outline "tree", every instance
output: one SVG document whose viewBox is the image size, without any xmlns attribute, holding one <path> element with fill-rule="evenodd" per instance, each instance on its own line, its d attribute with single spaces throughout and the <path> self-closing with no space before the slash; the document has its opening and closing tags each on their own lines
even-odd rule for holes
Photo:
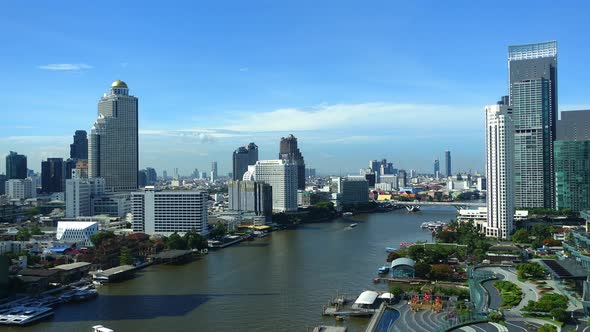
<svg viewBox="0 0 590 332">
<path fill-rule="evenodd" d="M 552 226 L 544 224 L 538 224 L 534 225 L 531 231 L 531 235 L 535 236 L 538 240 L 542 240 L 550 238 L 552 238 L 554 230 Z"/>
<path fill-rule="evenodd" d="M 101 232 L 94 234 L 91 238 L 91 242 L 93 243 L 94 247 L 99 247 L 105 240 L 114 238 L 115 236 L 113 232 Z"/>
<path fill-rule="evenodd" d="M 446 280 L 451 278 L 453 274 L 453 272 L 452 267 L 446 264 L 435 264 L 430 267 L 432 268 L 429 275 L 430 279 L 441 280 Z"/>
<path fill-rule="evenodd" d="M 222 223 L 217 223 L 213 230 L 212 229 L 209 233 L 210 238 L 220 238 L 227 234 L 227 227 Z"/>
<path fill-rule="evenodd" d="M 431 271 L 431 265 L 427 263 L 421 262 L 417 262 L 414 267 L 414 273 L 416 277 L 421 278 L 426 278 Z"/>
<path fill-rule="evenodd" d="M 564 322 L 568 320 L 569 318 L 569 316 L 567 312 L 562 308 L 555 308 L 550 310 L 550 313 L 554 320 L 561 322 Z"/>
<path fill-rule="evenodd" d="M 120 265 L 129 265 L 133 263 L 133 258 L 131 252 L 129 248 L 125 246 L 124 246 L 120 248 L 119 262 L 120 260 Z"/>
<path fill-rule="evenodd" d="M 185 233 L 184 239 L 186 243 L 188 248 L 193 249 L 197 249 L 199 250 L 204 249 L 208 247 L 208 243 L 206 238 L 200 235 L 197 231 L 193 229 L 190 231 Z"/>
<path fill-rule="evenodd" d="M 27 241 L 31 238 L 31 234 L 29 230 L 27 228 L 23 228 L 19 230 L 16 236 L 16 239 L 19 241 Z"/>
<path fill-rule="evenodd" d="M 529 243 L 530 241 L 528 231 L 527 233 L 526 229 L 517 229 L 512 236 L 512 241 L 516 243 Z"/>
<path fill-rule="evenodd" d="M 392 261 L 401 257 L 400 255 L 397 251 L 393 251 L 388 253 L 388 256 L 386 260 L 388 263 L 392 262 Z"/>
<path fill-rule="evenodd" d="M 390 289 L 391 293 L 396 297 L 400 297 L 405 293 L 403 289 L 399 286 L 395 286 Z"/>
<path fill-rule="evenodd" d="M 549 324 L 546 324 L 542 326 L 536 331 L 541 332 L 557 332 L 557 328 L 553 325 Z"/>
<path fill-rule="evenodd" d="M 523 278 L 542 278 L 545 276 L 545 272 L 541 265 L 540 264 L 535 262 L 530 262 L 532 263 L 523 263 L 519 264 L 516 266 L 517 272 L 517 276 L 522 279 Z"/>
<path fill-rule="evenodd" d="M 168 237 L 167 246 L 170 249 L 183 250 L 187 248 L 187 244 L 185 240 L 180 235 L 175 232 Z"/>
</svg>

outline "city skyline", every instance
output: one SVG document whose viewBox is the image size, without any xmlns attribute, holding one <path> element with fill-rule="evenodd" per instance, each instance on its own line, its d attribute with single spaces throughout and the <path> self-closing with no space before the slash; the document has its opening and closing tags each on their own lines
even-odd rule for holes
<svg viewBox="0 0 590 332">
<path fill-rule="evenodd" d="M 112 15 L 101 15 L 107 9 L 91 3 L 81 16 L 79 10 L 55 4 L 39 6 L 24 14 L 24 4 L 9 4 L 0 24 L 4 28 L 25 27 L 0 38 L 13 47 L 0 56 L 0 67 L 11 80 L 0 82 L 3 91 L 12 91 L 4 107 L 18 110 L 4 115 L 0 140 L 0 151 L 5 154 L 12 150 L 28 156 L 30 168 L 38 171 L 45 158 L 67 158 L 71 137 L 76 130 L 89 130 L 96 115 L 96 97 L 112 80 L 121 79 L 130 84 L 133 94 L 143 98 L 139 117 L 140 139 L 140 168 L 153 167 L 159 170 L 179 168 L 180 173 L 189 174 L 194 168 L 205 169 L 212 160 L 218 160 L 220 175 L 231 171 L 231 152 L 238 146 L 254 141 L 260 146 L 260 159 L 275 159 L 278 138 L 291 133 L 298 137 L 308 165 L 323 174 L 355 173 L 359 166 L 355 161 L 382 157 L 394 161 L 396 167 L 430 172 L 433 157 L 441 158 L 447 148 L 453 152 L 453 168 L 457 171 L 477 170 L 483 173 L 484 139 L 482 106 L 506 91 L 506 51 L 509 45 L 557 40 L 560 48 L 559 111 L 586 109 L 588 104 L 581 81 L 589 73 L 583 61 L 588 37 L 579 33 L 584 10 L 556 4 L 534 7 L 518 4 L 501 3 L 496 5 L 467 4 L 459 8 L 446 8 L 442 5 L 416 6 L 401 4 L 399 10 L 392 11 L 390 5 L 364 7 L 318 8 L 318 17 L 306 17 L 302 7 L 283 4 L 261 10 L 259 19 L 264 28 L 248 25 L 239 7 L 229 12 L 213 6 L 190 12 L 197 18 L 182 17 L 176 21 L 187 21 L 186 33 L 194 36 L 194 43 L 180 47 L 177 39 L 188 35 L 173 37 L 128 14 L 133 11 L 138 17 L 155 14 L 155 9 L 147 7 L 128 7 Z M 536 20 L 537 14 L 548 10 L 555 12 L 555 24 L 548 26 Z M 501 12 L 493 29 L 477 23 L 490 12 Z M 30 19 L 37 11 L 47 13 L 46 17 L 75 17 L 63 22 Z M 97 26 L 111 24 L 126 32 L 120 36 L 106 35 Z M 159 9 L 166 30 L 179 25 L 166 10 Z M 510 23 L 517 20 L 532 29 L 523 32 L 510 29 Z M 129 40 L 122 36 L 139 33 L 153 36 L 147 44 L 140 38 Z M 359 14 L 363 19 L 358 25 L 349 28 L 347 21 Z M 223 28 L 211 15 L 217 13 L 230 23 Z M 333 15 L 331 28 L 322 23 L 328 10 Z M 166 50 L 150 55 L 156 43 Z M 438 37 L 460 35 L 460 42 Z M 466 68 L 477 65 L 477 75 Z M 31 46 L 47 52 L 29 52 Z M 469 34 L 463 31 L 465 23 L 471 27 Z M 275 20 L 279 13 L 285 22 Z M 4 161 L 0 158 L 0 169 L 4 169 Z"/>
</svg>

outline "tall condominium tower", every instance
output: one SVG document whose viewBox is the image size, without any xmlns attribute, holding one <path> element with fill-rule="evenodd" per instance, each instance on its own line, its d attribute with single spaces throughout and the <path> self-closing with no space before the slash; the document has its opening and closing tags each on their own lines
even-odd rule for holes
<svg viewBox="0 0 590 332">
<path fill-rule="evenodd" d="M 272 207 L 273 211 L 281 212 L 290 211 L 297 211 L 297 203 L 298 165 L 282 158 L 281 160 L 262 160 L 257 162 L 254 167 L 254 172 L 253 176 L 255 181 L 261 181 L 269 184 L 272 188 Z"/>
<path fill-rule="evenodd" d="M 510 86 L 510 103 L 513 109 L 513 118 L 515 129 L 514 147 L 515 151 L 515 205 L 520 208 L 535 208 L 539 207 L 552 208 L 555 202 L 553 147 L 555 136 L 557 113 L 557 45 L 555 41 L 543 43 L 513 46 L 509 46 L 508 59 Z"/>
<path fill-rule="evenodd" d="M 64 162 L 62 158 L 49 158 L 45 161 L 42 161 L 41 170 L 41 184 L 43 193 L 48 193 L 63 192 L 65 183 L 66 171 Z M 71 168 L 70 173 L 71 175 Z"/>
<path fill-rule="evenodd" d="M 15 152 L 11 151 L 6 157 L 6 174 L 7 180 L 14 179 L 25 179 L 27 176 L 27 158 L 25 155 L 21 155 Z"/>
<path fill-rule="evenodd" d="M 74 160 L 88 160 L 88 145 L 87 132 L 84 130 L 76 130 L 73 139 L 73 144 L 70 145 L 70 158 Z"/>
<path fill-rule="evenodd" d="M 138 181 L 138 98 L 129 95 L 129 89 L 125 82 L 118 80 L 111 84 L 110 93 L 103 95 L 98 104 L 98 117 L 91 131 L 89 139 L 89 155 L 88 170 L 90 179 L 100 177 L 105 178 L 105 191 L 131 191 L 137 189 Z"/>
<path fill-rule="evenodd" d="M 212 161 L 214 162 L 211 162 L 211 181 L 215 181 L 217 179 L 218 175 L 218 166 L 216 161 Z"/>
<path fill-rule="evenodd" d="M 297 138 L 291 134 L 287 137 L 282 137 L 280 143 L 280 148 L 279 159 L 287 160 L 296 165 L 297 173 L 297 189 L 301 190 L 305 190 L 305 164 L 304 159 L 298 147 Z"/>
<path fill-rule="evenodd" d="M 248 169 L 248 165 L 254 165 L 258 160 L 258 148 L 255 143 L 250 143 L 246 146 L 240 147 L 233 152 L 233 169 L 232 176 L 233 180 L 242 180 L 243 175 Z"/>
<path fill-rule="evenodd" d="M 451 157 L 451 152 L 447 150 L 446 152 L 445 150 L 445 175 L 448 177 L 452 176 L 452 172 Z"/>
<path fill-rule="evenodd" d="M 438 158 L 434 160 L 434 165 L 433 169 L 434 173 L 433 172 L 434 176 L 438 178 L 440 174 L 440 162 Z"/>
<path fill-rule="evenodd" d="M 513 149 L 514 131 L 514 127 L 512 117 L 512 110 L 509 106 L 503 105 L 493 105 L 485 107 L 486 115 L 486 151 L 487 203 L 487 220 L 486 235 L 490 237 L 495 237 L 499 239 L 508 239 L 513 229 L 513 220 L 515 211 L 514 198 L 514 188 L 513 163 L 514 153 Z"/>
</svg>

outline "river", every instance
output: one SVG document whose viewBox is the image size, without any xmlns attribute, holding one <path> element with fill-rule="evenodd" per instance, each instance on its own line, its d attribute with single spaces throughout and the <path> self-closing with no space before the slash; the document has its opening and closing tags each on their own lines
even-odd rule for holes
<svg viewBox="0 0 590 332">
<path fill-rule="evenodd" d="M 430 232 L 420 229 L 421 222 L 438 220 L 447 221 L 457 215 L 453 207 L 427 207 L 423 212 L 411 213 L 401 210 L 388 213 L 361 215 L 325 223 L 308 224 L 295 230 L 278 231 L 264 238 L 212 252 L 204 258 L 182 266 L 162 265 L 149 267 L 139 272 L 135 279 L 99 287 L 99 297 L 86 303 L 61 305 L 51 320 L 24 328 L 2 328 L 7 331 L 77 332 L 90 330 L 91 325 L 101 324 L 117 331 L 306 331 L 318 323 L 336 325 L 335 319 L 321 316 L 322 307 L 339 291 L 357 295 L 364 289 L 386 289 L 384 284 L 372 284 L 377 268 L 385 264 L 385 247 L 396 247 L 404 241 L 432 240 Z M 369 319 L 354 318 L 346 322 L 351 332 L 363 331 Z M 347 226 L 353 221 L 359 225 L 352 229 Z"/>
</svg>

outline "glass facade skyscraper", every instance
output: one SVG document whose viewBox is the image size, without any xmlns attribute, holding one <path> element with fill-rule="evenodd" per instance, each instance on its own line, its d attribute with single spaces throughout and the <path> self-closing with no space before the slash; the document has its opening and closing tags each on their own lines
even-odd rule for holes
<svg viewBox="0 0 590 332">
<path fill-rule="evenodd" d="M 557 114 L 557 45 L 555 41 L 543 43 L 509 46 L 508 60 L 510 85 L 510 103 L 513 109 L 513 117 L 515 129 L 514 150 L 515 202 L 517 208 L 554 208 L 555 202 L 553 149 L 554 145 Z"/>
<path fill-rule="evenodd" d="M 15 152 L 11 151 L 6 157 L 6 174 L 7 180 L 16 179 L 25 179 L 27 176 L 27 158 L 25 155 L 21 155 Z"/>
<path fill-rule="evenodd" d="M 88 151 L 89 156 L 88 165 L 89 178 L 96 178 L 101 177 L 105 179 L 105 191 L 132 191 L 137 189 L 138 181 L 138 98 L 129 95 L 129 89 L 125 82 L 118 80 L 112 83 L 110 93 L 103 95 L 98 104 L 98 117 L 90 133 Z"/>
</svg>

